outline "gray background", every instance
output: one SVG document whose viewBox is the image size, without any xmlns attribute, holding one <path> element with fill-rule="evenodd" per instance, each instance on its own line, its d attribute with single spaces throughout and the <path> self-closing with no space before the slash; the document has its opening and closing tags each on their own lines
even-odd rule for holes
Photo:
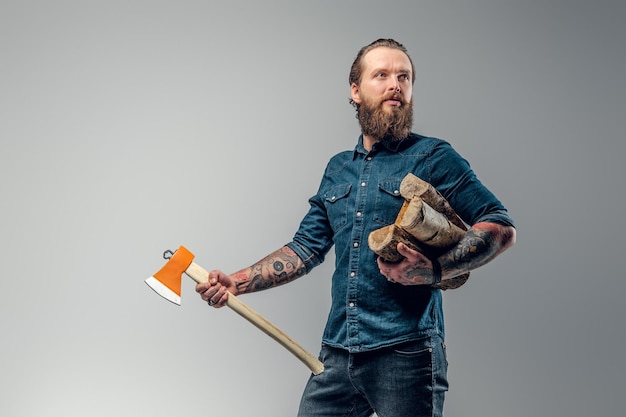
<svg viewBox="0 0 626 417">
<path fill-rule="evenodd" d="M 518 243 L 510 252 L 473 274 L 467 286 L 444 295 L 451 386 L 446 405 L 447 416 L 622 416 L 626 383 L 623 261 L 626 87 L 625 30 L 626 7 L 619 1 L 335 1 L 331 2 L 75 1 L 3 1 L 0 5 L 0 166 L 1 192 L 0 416 L 293 416 L 309 371 L 285 350 L 228 309 L 211 310 L 195 295 L 191 279 L 183 280 L 183 303 L 180 308 L 158 297 L 142 281 L 163 266 L 162 252 L 185 244 L 203 267 L 232 271 L 248 265 L 290 240 L 331 154 L 354 147 L 359 130 L 348 100 L 347 71 L 359 47 L 379 37 L 395 37 L 407 46 L 417 66 L 415 131 L 448 139 L 505 204 L 518 223 Z M 322 266 L 293 284 L 243 299 L 316 355 L 326 314 L 333 257 Z"/>
</svg>

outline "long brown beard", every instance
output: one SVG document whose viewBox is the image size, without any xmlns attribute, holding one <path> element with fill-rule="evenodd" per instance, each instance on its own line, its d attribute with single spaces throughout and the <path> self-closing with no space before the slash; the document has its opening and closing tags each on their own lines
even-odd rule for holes
<svg viewBox="0 0 626 417">
<path fill-rule="evenodd" d="M 400 107 L 395 108 L 389 113 L 383 109 L 383 102 L 393 95 L 385 96 L 385 97 L 377 103 L 372 103 L 365 99 L 357 110 L 357 115 L 361 128 L 363 134 L 384 141 L 395 141 L 403 139 L 409 135 L 413 122 L 413 110 L 412 101 L 407 103 L 402 101 Z"/>
</svg>

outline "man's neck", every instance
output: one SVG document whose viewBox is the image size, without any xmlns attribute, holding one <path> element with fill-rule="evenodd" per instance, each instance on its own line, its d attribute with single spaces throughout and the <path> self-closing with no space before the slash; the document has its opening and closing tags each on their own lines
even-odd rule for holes
<svg viewBox="0 0 626 417">
<path fill-rule="evenodd" d="M 372 150 L 374 144 L 380 141 L 381 140 L 368 135 L 363 135 L 363 145 L 364 147 L 368 152 Z"/>
</svg>

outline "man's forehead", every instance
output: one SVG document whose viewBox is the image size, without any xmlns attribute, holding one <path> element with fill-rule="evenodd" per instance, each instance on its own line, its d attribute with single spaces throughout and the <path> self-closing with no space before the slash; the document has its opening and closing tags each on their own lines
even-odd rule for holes
<svg viewBox="0 0 626 417">
<path fill-rule="evenodd" d="M 401 50 L 398 49 L 385 47 L 381 46 L 382 47 L 377 47 L 367 52 L 364 57 L 364 61 L 365 67 L 373 67 L 395 65 L 400 65 L 404 66 L 406 70 L 411 70 L 411 63 L 408 55 Z"/>
</svg>

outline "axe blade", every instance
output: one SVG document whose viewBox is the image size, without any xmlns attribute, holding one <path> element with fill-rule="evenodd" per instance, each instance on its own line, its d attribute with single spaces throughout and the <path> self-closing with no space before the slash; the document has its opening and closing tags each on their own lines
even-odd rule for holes
<svg viewBox="0 0 626 417">
<path fill-rule="evenodd" d="M 155 274 L 145 280 L 145 283 L 158 294 L 172 303 L 179 305 L 181 304 L 181 297 L 182 275 L 193 261 L 194 255 L 181 245 L 178 250 L 173 255 L 165 265 Z"/>
<path fill-rule="evenodd" d="M 158 294 L 162 297 L 175 304 L 181 306 L 181 298 L 180 294 L 176 294 L 176 293 L 166 286 L 153 276 L 151 276 L 145 280 L 145 283 Z"/>
</svg>

